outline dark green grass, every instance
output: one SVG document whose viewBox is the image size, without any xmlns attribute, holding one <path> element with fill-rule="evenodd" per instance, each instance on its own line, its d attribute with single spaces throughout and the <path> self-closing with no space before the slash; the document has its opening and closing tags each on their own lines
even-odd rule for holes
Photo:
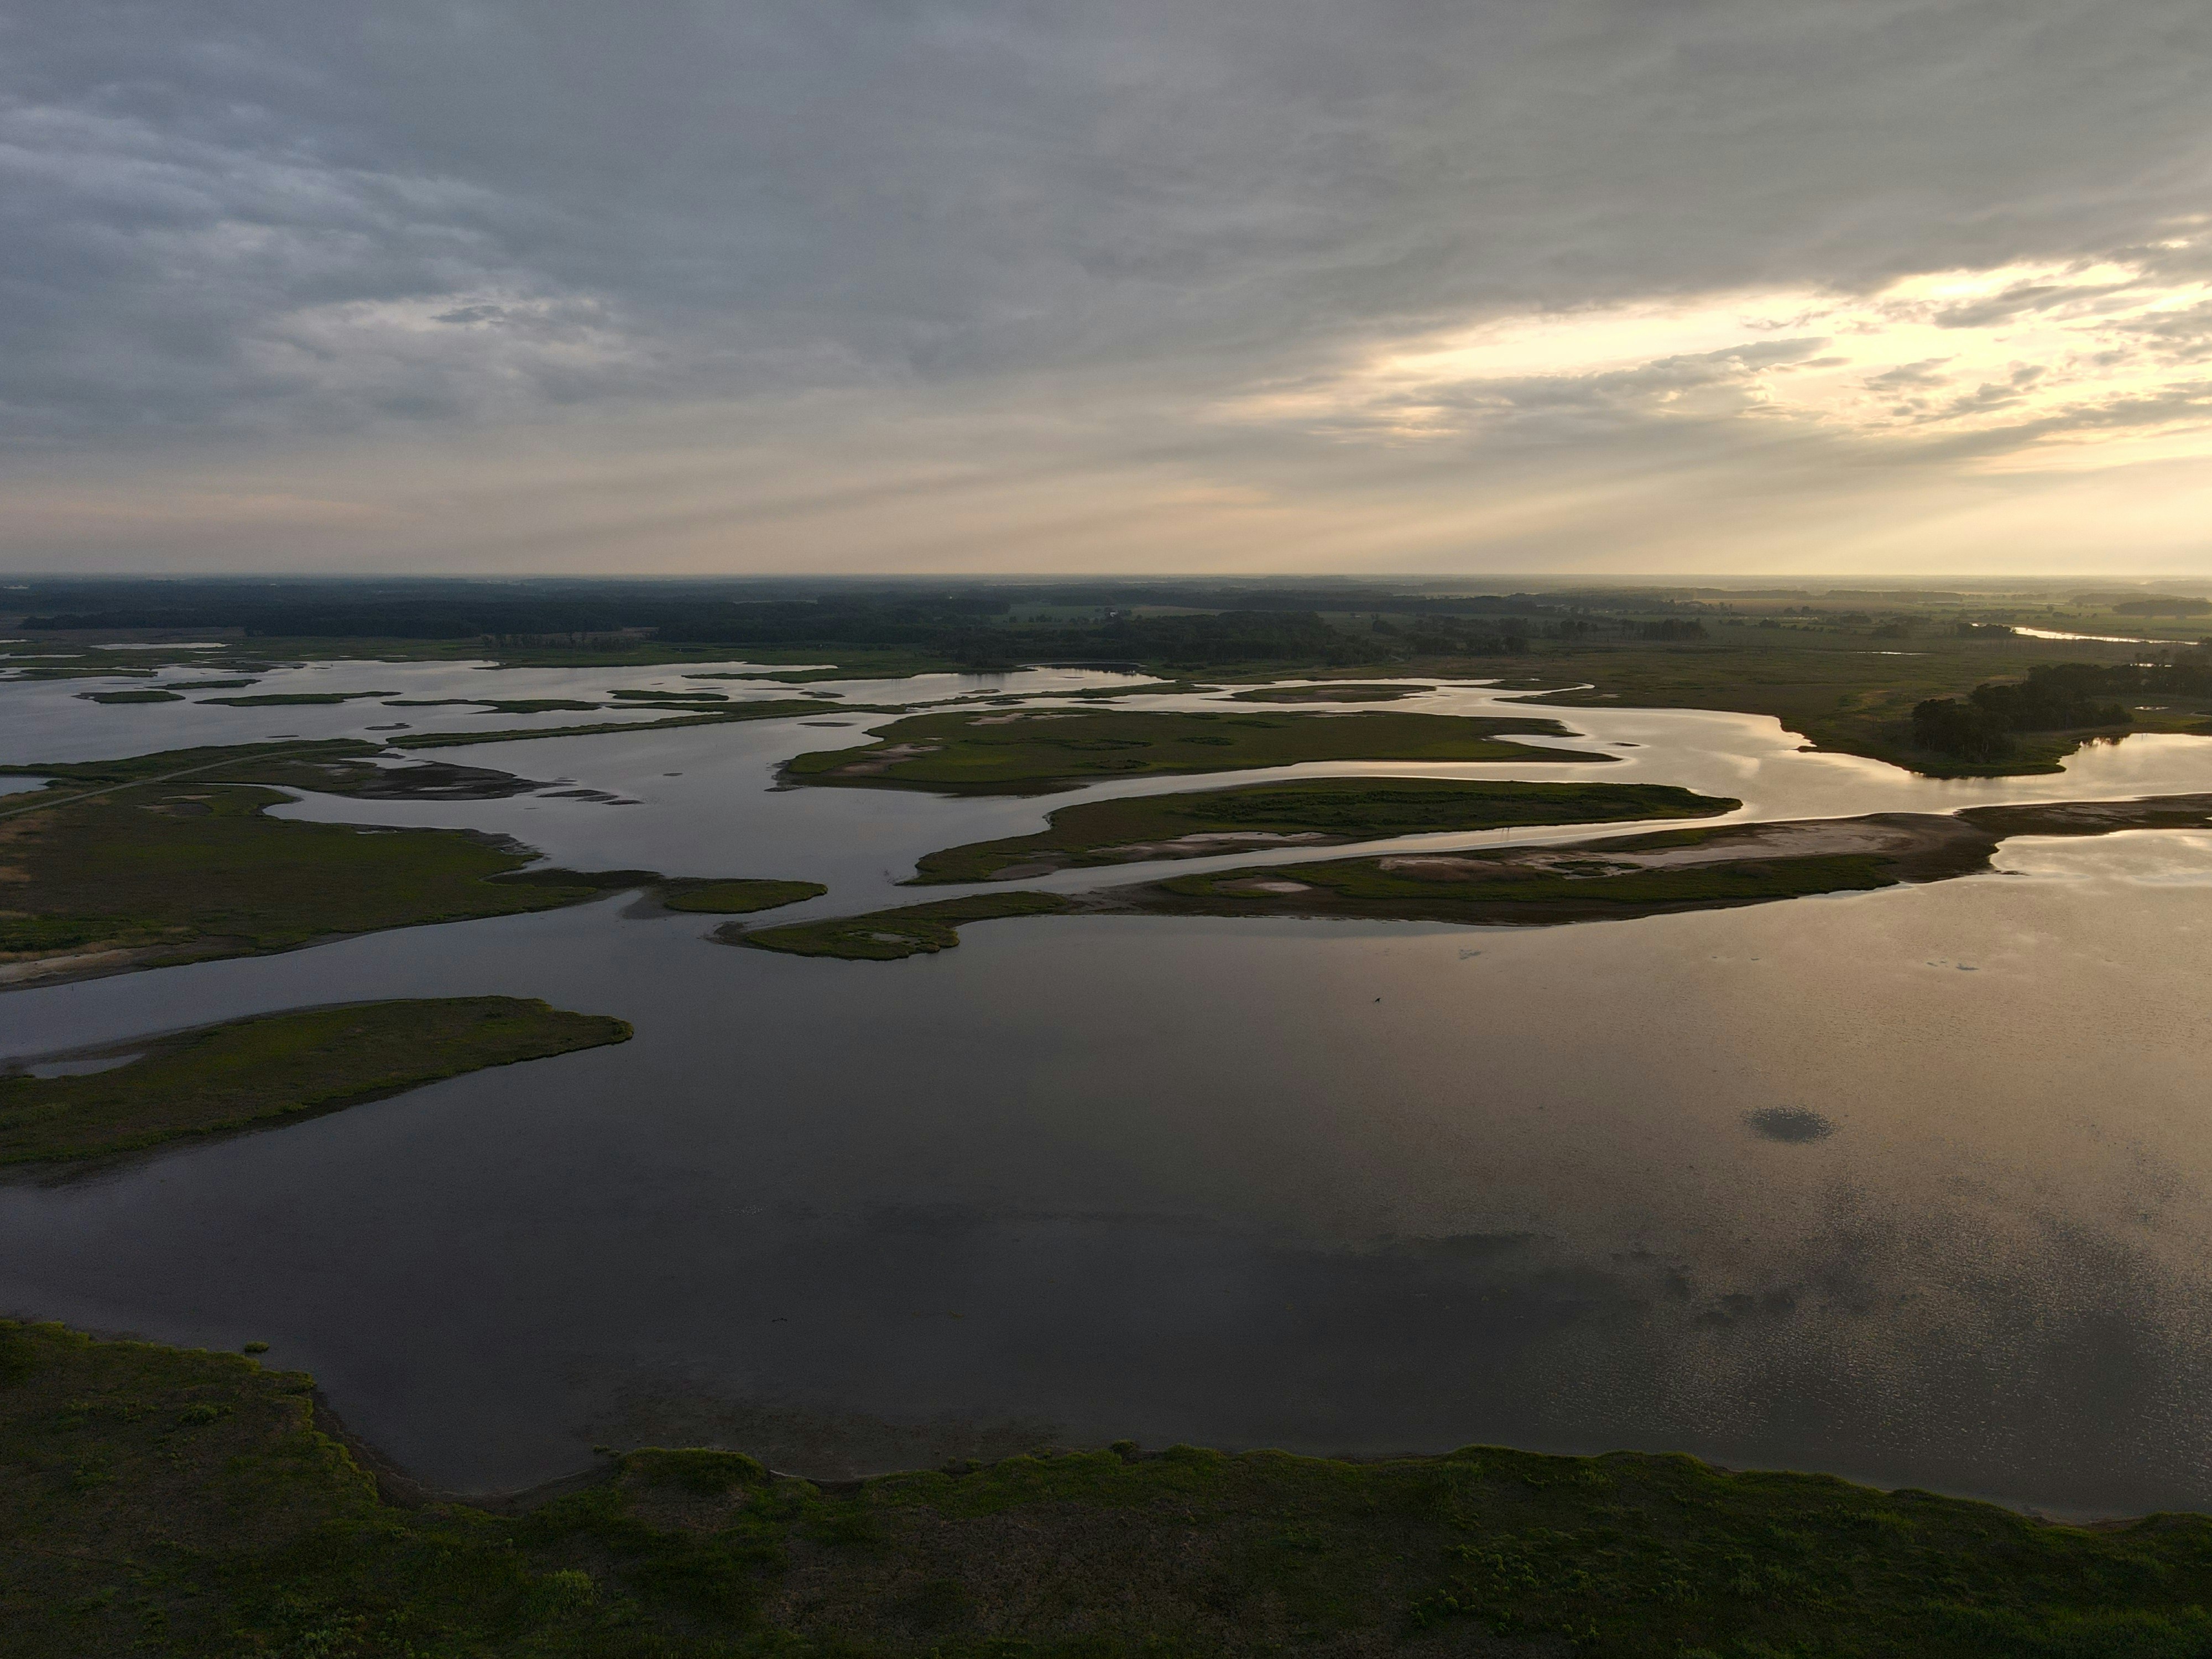
<svg viewBox="0 0 2212 1659">
<path fill-rule="evenodd" d="M 205 776 L 228 781 L 267 781 L 262 768 L 281 757 L 332 761 L 356 760 L 378 752 L 379 744 L 356 739 L 280 741 L 166 750 L 107 760 L 0 766 L 0 775 L 36 775 L 76 786 L 99 787 L 185 775 Z M 0 797 L 0 811 L 27 804 L 21 799 Z"/>
<path fill-rule="evenodd" d="M 1191 1448 L 1048 1453 L 955 1472 L 894 1475 L 830 1491 L 773 1474 L 734 1451 L 641 1449 L 607 1460 L 592 1482 L 491 1509 L 435 1500 L 398 1508 L 317 1420 L 308 1378 L 236 1356 L 90 1339 L 56 1326 L 0 1322 L 0 1624 L 11 1659 L 152 1652 L 189 1659 L 1103 1659 L 1477 1654 L 1651 1659 L 2197 1659 L 2212 1652 L 2212 1521 L 2175 1515 L 2093 1531 L 1915 1491 L 1885 1492 L 1816 1475 L 1727 1473 L 1681 1456 L 1547 1457 L 1486 1447 L 1361 1464 L 1260 1452 L 1231 1456 Z"/>
<path fill-rule="evenodd" d="M 668 884 L 657 872 L 530 870 L 536 854 L 513 842 L 464 830 L 370 829 L 275 819 L 264 811 L 289 799 L 267 785 L 380 798 L 404 798 L 418 790 L 446 799 L 489 799 L 537 787 L 504 774 L 431 762 L 395 770 L 368 764 L 376 745 L 342 740 L 177 750 L 104 762 L 0 769 L 51 778 L 47 790 L 0 801 L 0 866 L 17 876 L 0 887 L 0 958 L 112 951 L 131 953 L 124 965 L 143 966 L 289 949 L 324 937 L 558 908 L 625 887 L 665 888 L 671 896 L 724 885 L 705 878 Z M 793 891 L 792 901 L 823 890 L 807 883 L 766 883 L 755 891 Z"/>
<path fill-rule="evenodd" d="M 1164 880 L 1130 908 L 1169 914 L 1343 915 L 1376 919 L 1483 923 L 1575 920 L 1605 915 L 1635 915 L 1669 909 L 1715 908 L 1894 885 L 1905 878 L 1892 860 L 1875 854 L 1848 854 L 1805 857 L 1750 858 L 1725 864 L 1616 872 L 1598 867 L 1552 872 L 1522 867 L 1498 854 L 1492 874 L 1471 879 L 1424 879 L 1382 869 L 1375 860 L 1344 860 L 1316 864 L 1272 866 Z M 1225 886 L 1256 878 L 1296 880 L 1312 890 L 1304 894 L 1279 895 L 1224 890 Z M 1481 861 L 1484 854 L 1454 854 Z"/>
<path fill-rule="evenodd" d="M 1352 778 L 1314 780 L 1094 802 L 1057 810 L 1042 833 L 934 851 L 921 859 L 913 885 L 992 880 L 1003 870 L 1039 865 L 1077 868 L 1130 861 L 1127 851 L 1200 833 L 1321 834 L 1336 841 L 1522 826 L 1709 816 L 1734 810 L 1741 803 L 1664 786 L 1539 783 Z M 1200 848 L 1143 852 L 1143 858 L 1204 857 L 1228 849 Z"/>
<path fill-rule="evenodd" d="M 118 705 L 151 704 L 185 700 L 173 690 L 168 689 L 138 688 L 120 690 L 86 692 L 76 694 L 80 698 L 102 704 Z"/>
<path fill-rule="evenodd" d="M 794 955 L 886 962 L 953 948 L 958 942 L 957 927 L 964 922 L 1063 913 L 1073 908 L 1068 900 L 1045 892 L 1016 891 L 957 898 L 856 915 L 743 931 L 728 927 L 716 935 L 726 942 Z"/>
<path fill-rule="evenodd" d="M 877 742 L 860 748 L 802 754 L 786 764 L 785 775 L 796 782 L 902 787 L 973 794 L 1048 793 L 1114 778 L 1215 772 L 1322 761 L 1542 761 L 1601 763 L 1610 757 L 1576 750 L 1536 749 L 1504 740 L 1508 734 L 1568 735 L 1557 721 L 1535 718 L 1496 719 L 1384 712 L 1332 715 L 1293 713 L 1012 711 L 923 714 L 873 731 Z"/>
<path fill-rule="evenodd" d="M 56 929 L 75 930 L 75 945 L 136 950 L 145 965 L 287 949 L 325 936 L 548 908 L 594 896 L 596 888 L 495 882 L 532 862 L 529 850 L 461 830 L 380 830 L 270 818 L 262 809 L 289 799 L 271 789 L 188 778 L 171 784 L 136 785 L 0 818 L 0 861 L 24 876 L 0 889 L 0 953 L 54 950 Z"/>
<path fill-rule="evenodd" d="M 812 882 L 757 878 L 668 883 L 660 889 L 660 900 L 669 909 L 725 915 L 744 915 L 785 906 L 827 893 L 827 886 Z"/>
<path fill-rule="evenodd" d="M 180 1138 L 235 1131 L 361 1103 L 465 1073 L 629 1040 L 631 1027 L 619 1019 L 557 1011 L 543 1001 L 501 997 L 388 1001 L 248 1018 L 152 1040 L 137 1060 L 109 1071 L 63 1078 L 0 1077 L 0 1164 L 82 1159 L 137 1151 Z"/>
</svg>

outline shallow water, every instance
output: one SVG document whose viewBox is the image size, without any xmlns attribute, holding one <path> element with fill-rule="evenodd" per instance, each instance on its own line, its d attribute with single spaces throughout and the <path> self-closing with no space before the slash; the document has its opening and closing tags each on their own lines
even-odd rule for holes
<svg viewBox="0 0 2212 1659">
<path fill-rule="evenodd" d="M 714 1438 L 817 1474 L 1115 1437 L 1370 1452 L 1498 1440 L 1569 1450 L 1633 1445 L 1990 1495 L 2075 1513 L 2212 1504 L 2212 1138 L 2206 1132 L 2212 836 L 2167 832 L 2008 842 L 1996 874 L 1925 887 L 1633 921 L 1521 931 L 1286 921 L 1076 917 L 972 925 L 946 955 L 889 964 L 798 961 L 709 944 L 702 917 L 625 915 L 629 902 L 373 936 L 282 957 L 209 964 L 0 995 L 0 1054 L 53 1053 L 249 1012 L 355 998 L 473 993 L 536 995 L 635 1022 L 631 1044 L 491 1073 L 60 1186 L 0 1188 L 0 1306 L 190 1343 L 271 1342 L 273 1362 L 313 1370 L 348 1419 L 428 1480 L 468 1489 L 519 1486 L 580 1467 L 592 1444 Z M 866 733 L 766 724 L 472 749 L 453 757 L 635 796 L 636 807 L 529 797 L 482 803 L 303 802 L 305 815 L 508 829 L 566 861 L 832 880 L 826 910 L 919 894 L 890 886 L 928 848 L 1030 828 L 1081 794 L 978 803 L 847 788 L 769 792 L 776 759 Z M 1848 757 L 1806 755 L 1770 721 L 1689 711 L 1553 710 L 1619 765 L 1312 769 L 1671 781 L 1738 796 L 1760 818 L 2212 789 L 2212 743 L 2143 737 L 2087 751 L 2065 776 L 1937 784 Z M 164 705 L 107 708 L 168 747 Z M 1458 690 L 1408 707 L 1480 707 L 1488 694 Z M 1069 872 L 1061 886 L 1132 878 L 1134 871 Z"/>
</svg>

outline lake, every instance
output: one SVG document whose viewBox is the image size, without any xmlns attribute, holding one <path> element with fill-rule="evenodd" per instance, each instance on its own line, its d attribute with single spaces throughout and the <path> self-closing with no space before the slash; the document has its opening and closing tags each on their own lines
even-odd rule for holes
<svg viewBox="0 0 2212 1659">
<path fill-rule="evenodd" d="M 1629 1446 L 1981 1495 L 2071 1515 L 2212 1506 L 2212 836 L 2172 832 L 2007 843 L 1997 873 L 1929 886 L 1557 929 L 1083 916 L 969 925 L 957 951 L 893 964 L 799 960 L 712 944 L 713 917 L 635 914 L 629 899 L 0 995 L 0 1053 L 36 1054 L 264 1010 L 371 997 L 505 993 L 631 1019 L 634 1042 L 460 1079 L 346 1112 L 64 1182 L 0 1187 L 0 1307 L 191 1345 L 269 1341 L 271 1362 L 314 1371 L 344 1419 L 425 1480 L 463 1491 L 518 1487 L 582 1468 L 594 1446 L 714 1440 L 822 1476 L 1121 1437 L 1365 1454 L 1494 1442 L 1576 1452 Z M 776 760 L 866 732 L 777 721 L 438 751 L 635 805 L 530 795 L 472 804 L 305 799 L 288 812 L 342 822 L 464 824 L 517 835 L 564 863 L 825 880 L 833 892 L 776 919 L 927 897 L 892 885 L 929 848 L 1036 829 L 1052 807 L 1199 777 L 1011 801 L 772 785 Z M 1935 783 L 1856 757 L 1809 754 L 1771 720 L 1692 711 L 1557 709 L 1612 765 L 1307 767 L 1296 771 L 1669 782 L 1742 798 L 1747 818 L 2212 790 L 2212 741 L 2142 736 L 2085 750 L 2062 776 Z M 0 685 L 8 760 L 64 760 L 274 735 L 337 736 L 408 714 L 375 703 L 243 709 L 87 704 L 60 684 Z M 349 664 L 296 672 L 405 695 L 561 696 L 660 682 L 654 674 Z M 1095 689 L 1114 677 L 1059 671 L 985 681 L 830 685 L 857 703 Z M 1483 713 L 1513 705 L 1462 687 L 1391 708 Z M 1156 872 L 1133 866 L 1031 883 L 1070 890 Z M 1188 695 L 1113 707 L 1206 707 Z"/>
</svg>

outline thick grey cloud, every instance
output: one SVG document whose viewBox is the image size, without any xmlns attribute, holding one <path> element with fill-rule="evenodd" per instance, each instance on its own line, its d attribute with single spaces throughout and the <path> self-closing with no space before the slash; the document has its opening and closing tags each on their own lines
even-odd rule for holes
<svg viewBox="0 0 2212 1659">
<path fill-rule="evenodd" d="M 487 505 L 465 535 L 425 531 L 408 446 L 471 454 L 523 492 L 537 475 L 603 527 L 594 548 L 659 547 L 647 559 L 806 562 L 781 499 L 861 514 L 834 556 L 884 566 L 939 557 L 911 524 L 870 560 L 866 502 L 949 474 L 1007 506 L 945 521 L 966 549 L 996 525 L 1030 568 L 1079 548 L 1147 562 L 1103 528 L 1120 512 L 1154 540 L 1194 499 L 1191 557 L 1247 558 L 1231 512 L 1373 515 L 1391 495 L 1430 526 L 1472 526 L 1552 482 L 1690 465 L 1708 493 L 1734 453 L 1771 482 L 1775 445 L 1823 451 L 1798 482 L 1808 512 L 1893 487 L 1909 514 L 1935 453 L 1876 457 L 1856 427 L 1775 430 L 1790 386 L 1857 349 L 1820 321 L 1732 341 L 1655 339 L 1644 355 L 1340 392 L 1391 354 L 1485 323 L 1750 294 L 1877 297 L 1931 271 L 2014 272 L 1923 308 L 1929 325 L 1993 340 L 2133 295 L 2124 350 L 2179 364 L 2207 356 L 2211 302 L 2141 304 L 2146 283 L 2183 294 L 2212 273 L 2203 215 L 2212 173 L 2212 12 L 2198 0 L 1378 0 L 1352 6 L 1305 0 L 830 0 L 757 4 L 395 0 L 344 9 L 242 0 L 21 7 L 0 26 L 0 410 L 18 507 L 0 549 L 18 567 L 183 545 L 230 512 L 242 558 L 357 556 L 343 524 L 383 523 L 395 557 L 524 557 L 535 520 Z M 2030 404 L 2010 442 L 2196 417 L 2193 390 L 2101 382 L 2061 407 L 2023 367 L 1927 352 L 1859 377 L 1919 422 L 1994 419 Z M 678 470 L 694 521 L 758 531 L 720 554 L 669 541 L 619 507 L 656 468 Z M 1376 527 L 1326 541 L 1346 559 L 1443 558 L 1453 530 L 1392 538 Z M 1499 545 L 1551 557 L 1571 546 L 1566 529 Z M 1060 529 L 1036 526 L 1030 491 L 1062 495 Z M 198 489 L 165 526 L 159 490 Z M 2006 446 L 1950 433 L 1946 456 Z M 578 483 L 580 456 L 605 464 L 596 493 Z"/>
</svg>

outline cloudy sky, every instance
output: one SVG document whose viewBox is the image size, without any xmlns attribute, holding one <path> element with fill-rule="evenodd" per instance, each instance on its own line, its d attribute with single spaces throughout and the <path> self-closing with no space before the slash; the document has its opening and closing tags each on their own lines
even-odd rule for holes
<svg viewBox="0 0 2212 1659">
<path fill-rule="evenodd" d="M 1650 572 L 2212 572 L 2212 9 L 2201 0 L 376 0 L 343 8 L 266 0 L 27 0 L 0 15 L 0 563 L 16 570 Z"/>
</svg>

